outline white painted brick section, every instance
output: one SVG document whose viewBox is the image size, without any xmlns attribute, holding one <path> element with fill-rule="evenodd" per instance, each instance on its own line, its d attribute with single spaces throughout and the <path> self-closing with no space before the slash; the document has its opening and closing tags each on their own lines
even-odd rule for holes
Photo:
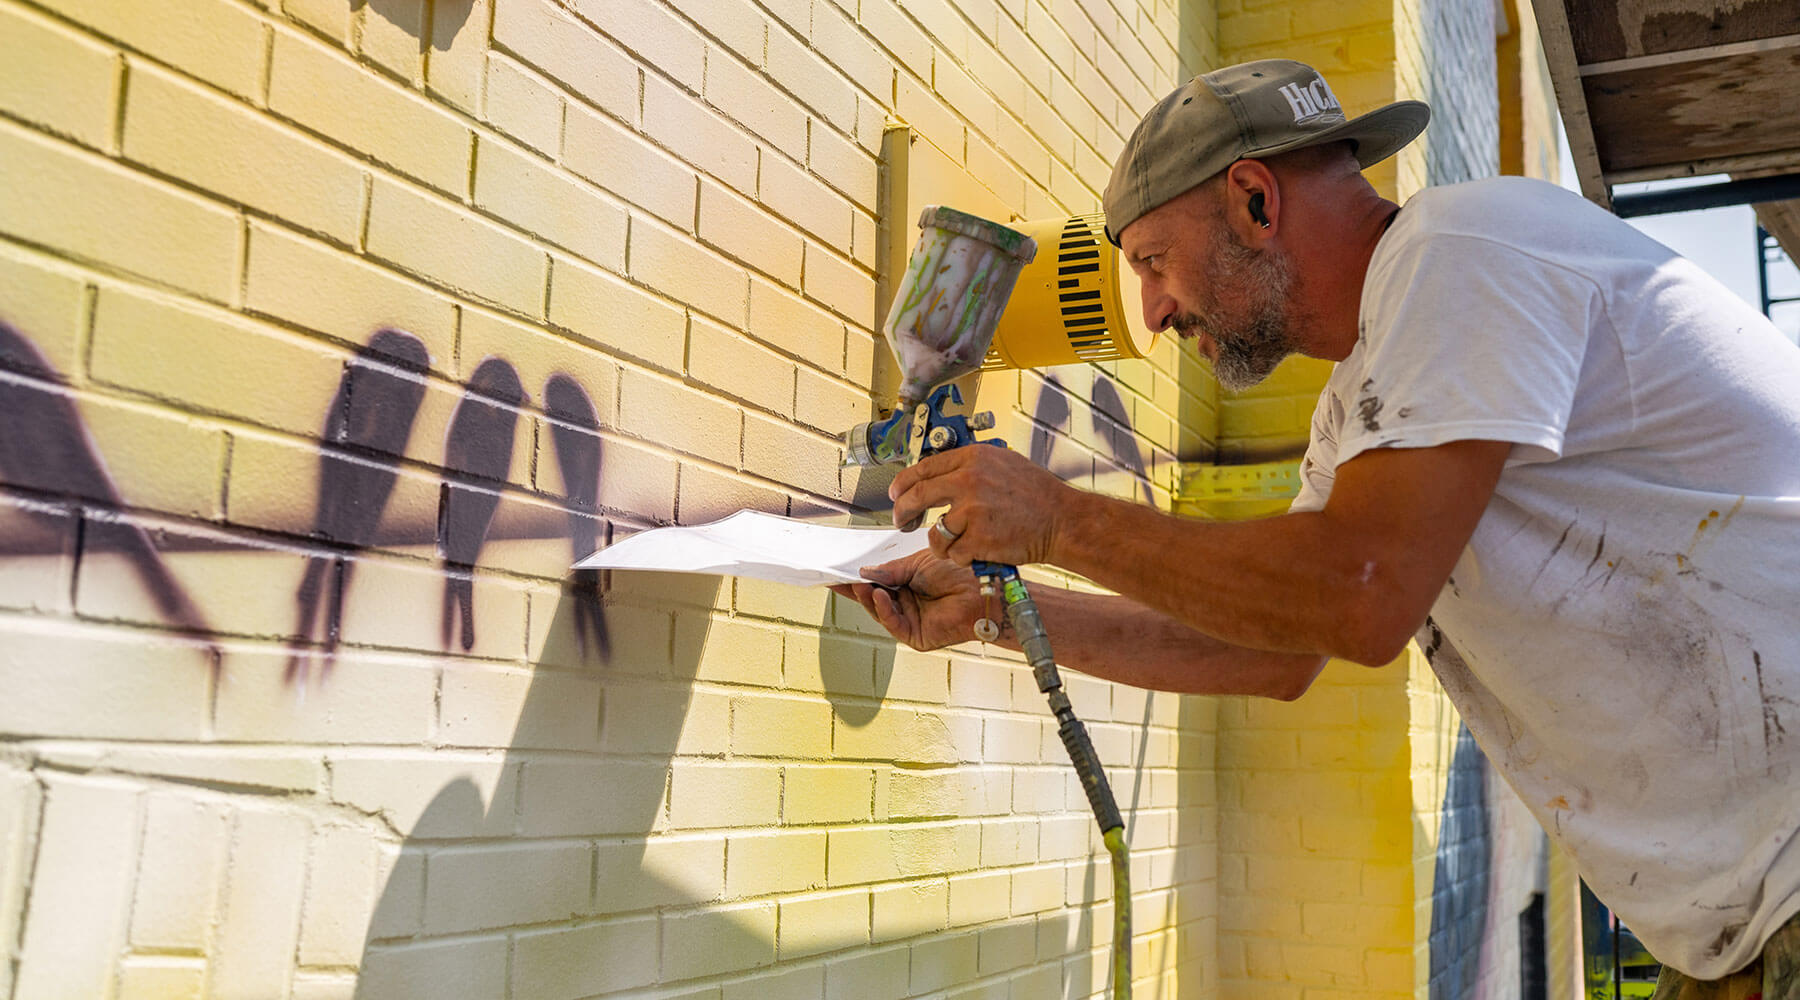
<svg viewBox="0 0 1800 1000">
<path fill-rule="evenodd" d="M 20 964 L 13 995 L 18 1000 L 106 995 L 124 941 L 140 826 L 141 794 L 124 785 L 76 780 L 59 776 L 44 778 L 44 807 L 33 874 L 32 904 L 26 918 L 19 953 Z"/>
</svg>

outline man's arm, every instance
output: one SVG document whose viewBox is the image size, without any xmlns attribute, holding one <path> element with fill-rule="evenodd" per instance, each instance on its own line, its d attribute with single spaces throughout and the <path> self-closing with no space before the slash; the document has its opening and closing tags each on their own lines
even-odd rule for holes
<svg viewBox="0 0 1800 1000">
<path fill-rule="evenodd" d="M 948 503 L 943 521 L 960 536 L 948 543 L 934 532 L 932 548 L 953 561 L 1048 562 L 1069 569 L 1232 647 L 1340 657 L 1371 665 L 1394 658 L 1423 621 L 1485 509 L 1512 445 L 1503 441 L 1462 441 L 1429 448 L 1373 449 L 1340 466 L 1326 509 L 1246 522 L 1210 523 L 1178 519 L 1138 505 L 1068 488 L 1021 458 L 995 449 L 958 449 L 909 467 L 894 482 L 896 522 Z"/>
</svg>

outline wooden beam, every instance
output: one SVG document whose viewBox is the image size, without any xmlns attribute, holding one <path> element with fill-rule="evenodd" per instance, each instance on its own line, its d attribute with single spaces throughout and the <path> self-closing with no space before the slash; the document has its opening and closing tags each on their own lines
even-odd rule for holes
<svg viewBox="0 0 1800 1000">
<path fill-rule="evenodd" d="M 1693 160 L 1655 166 L 1605 172 L 1604 179 L 1608 186 L 1657 180 L 1726 174 L 1754 176 L 1754 170 L 1783 173 L 1800 170 L 1800 146 L 1789 150 L 1741 156 Z"/>
<path fill-rule="evenodd" d="M 1584 77 L 1633 70 L 1666 66 L 1790 48 L 1800 47 L 1800 33 L 1781 36 L 1584 64 L 1579 66 L 1579 74 Z"/>
<path fill-rule="evenodd" d="M 1564 0 L 1532 0 L 1547 63 L 1563 121 L 1582 194 L 1602 207 L 1611 210 L 1610 191 L 1605 180 L 1574 49 Z"/>
</svg>

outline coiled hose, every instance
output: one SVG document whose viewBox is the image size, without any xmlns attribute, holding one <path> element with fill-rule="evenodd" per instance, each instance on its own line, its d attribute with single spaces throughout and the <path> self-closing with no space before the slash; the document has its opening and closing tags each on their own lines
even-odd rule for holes
<svg viewBox="0 0 1800 1000">
<path fill-rule="evenodd" d="M 1129 1000 L 1131 993 L 1131 902 L 1128 853 L 1122 817 L 1084 724 L 1075 716 L 1069 698 L 1064 691 L 1039 611 L 1015 567 L 999 564 L 977 563 L 973 569 L 985 581 L 999 582 L 1008 618 L 1032 669 L 1038 688 L 1045 694 L 1058 724 L 1058 733 L 1073 764 L 1099 826 L 1112 863 L 1114 894 L 1114 929 L 1112 975 L 1112 1000 Z"/>
</svg>

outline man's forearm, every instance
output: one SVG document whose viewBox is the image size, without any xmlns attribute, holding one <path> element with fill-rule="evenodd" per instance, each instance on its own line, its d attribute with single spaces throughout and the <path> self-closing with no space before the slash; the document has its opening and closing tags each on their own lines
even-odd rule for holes
<svg viewBox="0 0 1800 1000">
<path fill-rule="evenodd" d="M 1160 612 L 1123 597 L 1072 592 L 1039 585 L 1030 591 L 1039 608 L 1058 663 L 1097 677 L 1147 689 L 1204 694 L 1249 694 L 1285 699 L 1297 698 L 1313 680 L 1325 660 L 1308 654 L 1270 653 L 1231 645 L 1197 631 Z M 1008 628 L 1001 641 L 1017 650 L 1017 639 Z"/>
</svg>

